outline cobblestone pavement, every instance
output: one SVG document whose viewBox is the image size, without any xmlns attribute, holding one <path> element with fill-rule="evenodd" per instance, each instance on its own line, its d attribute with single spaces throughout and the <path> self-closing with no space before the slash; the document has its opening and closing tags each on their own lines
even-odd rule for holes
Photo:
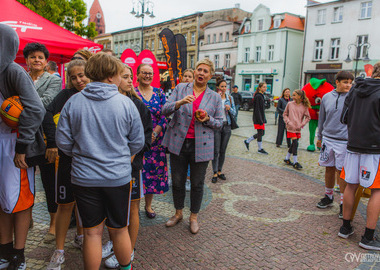
<svg viewBox="0 0 380 270">
<path fill-rule="evenodd" d="M 173 228 L 166 228 L 164 224 L 174 211 L 171 193 L 154 196 L 153 207 L 158 215 L 156 219 L 150 220 L 141 212 L 141 227 L 136 250 L 134 269 L 380 269 L 380 264 L 358 261 L 354 256 L 376 255 L 379 253 L 368 253 L 357 246 L 365 227 L 365 208 L 366 200 L 362 200 L 353 223 L 358 231 L 347 240 L 340 239 L 337 235 L 341 222 L 337 216 L 339 211 L 337 203 L 330 209 L 320 210 L 315 205 L 324 194 L 323 179 L 323 169 L 317 166 L 318 154 L 299 150 L 299 161 L 305 168 L 299 172 L 283 164 L 286 148 L 276 148 L 274 142 L 277 126 L 274 125 L 274 113 L 267 112 L 268 123 L 264 140 L 264 147 L 270 155 L 258 155 L 256 142 L 252 142 L 250 151 L 246 150 L 242 141 L 246 137 L 252 135 L 251 112 L 239 112 L 239 129 L 234 130 L 228 148 L 224 171 L 228 180 L 212 184 L 210 180 L 212 175 L 210 166 L 207 173 L 204 200 L 199 219 L 201 230 L 196 236 L 189 232 L 189 209 L 188 192 L 184 220 Z M 54 248 L 54 243 L 47 243 L 43 240 L 48 228 L 48 215 L 46 211 L 45 200 L 40 181 L 37 181 L 37 193 L 35 206 L 33 210 L 34 220 L 34 227 L 29 234 L 26 251 L 28 269 L 45 269 Z M 83 269 L 81 253 L 71 245 L 75 232 L 72 228 L 67 238 L 66 251 L 66 260 L 63 269 Z M 304 149 L 308 146 L 307 138 L 308 132 L 303 132 L 299 148 Z"/>
</svg>

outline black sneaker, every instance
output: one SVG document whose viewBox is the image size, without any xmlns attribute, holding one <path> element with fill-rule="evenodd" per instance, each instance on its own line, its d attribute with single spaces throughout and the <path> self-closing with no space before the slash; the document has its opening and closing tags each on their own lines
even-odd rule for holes
<svg viewBox="0 0 380 270">
<path fill-rule="evenodd" d="M 25 257 L 21 255 L 17 254 L 15 255 L 13 255 L 10 261 L 9 265 L 7 269 L 10 270 L 25 270 L 26 268 L 26 266 Z"/>
<path fill-rule="evenodd" d="M 368 240 L 366 237 L 362 236 L 362 238 L 360 242 L 359 241 L 359 246 L 365 249 L 370 250 L 375 250 L 380 251 L 380 241 L 375 238 L 375 236 L 372 240 Z"/>
<path fill-rule="evenodd" d="M 340 212 L 338 217 L 339 219 L 343 219 L 343 207 L 342 206 L 344 205 L 340 204 Z"/>
<path fill-rule="evenodd" d="M 284 159 L 284 161 L 286 164 L 287 165 L 293 166 L 293 163 L 288 159 Z"/>
<path fill-rule="evenodd" d="M 218 179 L 216 178 L 218 177 L 212 177 L 212 178 L 211 182 L 214 183 L 216 183 Z"/>
<path fill-rule="evenodd" d="M 226 176 L 223 174 L 219 174 L 218 177 L 219 178 L 222 180 L 226 180 Z"/>
<path fill-rule="evenodd" d="M 302 169 L 303 168 L 300 163 L 297 162 L 293 164 L 293 167 L 298 170 Z"/>
<path fill-rule="evenodd" d="M 245 139 L 244 141 L 245 147 L 246 147 L 249 152 L 249 144 Z"/>
<path fill-rule="evenodd" d="M 338 234 L 339 237 L 346 239 L 351 235 L 354 233 L 354 229 L 352 225 L 350 228 L 347 228 L 342 225 Z"/>
<path fill-rule="evenodd" d="M 333 197 L 331 200 L 326 194 L 325 197 L 320 200 L 321 201 L 316 204 L 316 206 L 319 208 L 324 209 L 328 207 L 333 205 Z"/>
<path fill-rule="evenodd" d="M 262 149 L 258 150 L 258 152 L 259 154 L 263 154 L 268 155 L 268 153 L 263 149 Z"/>
</svg>

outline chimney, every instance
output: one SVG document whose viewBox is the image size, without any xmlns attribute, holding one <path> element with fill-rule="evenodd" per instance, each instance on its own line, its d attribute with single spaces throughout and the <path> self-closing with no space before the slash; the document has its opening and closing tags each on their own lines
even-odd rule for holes
<svg viewBox="0 0 380 270">
<path fill-rule="evenodd" d="M 240 9 L 240 3 L 236 3 L 235 5 L 235 9 L 236 8 Z"/>
</svg>

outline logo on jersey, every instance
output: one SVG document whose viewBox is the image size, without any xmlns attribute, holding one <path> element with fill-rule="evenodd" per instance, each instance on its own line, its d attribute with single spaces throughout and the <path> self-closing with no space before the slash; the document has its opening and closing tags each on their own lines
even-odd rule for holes
<svg viewBox="0 0 380 270">
<path fill-rule="evenodd" d="M 133 177 L 131 181 L 132 183 L 132 188 L 137 188 L 137 185 L 136 178 Z"/>
<path fill-rule="evenodd" d="M 361 179 L 368 181 L 370 178 L 371 174 L 372 173 L 368 171 L 367 168 L 363 167 L 362 169 L 361 167 Z"/>
<path fill-rule="evenodd" d="M 325 152 L 326 148 L 326 146 L 327 145 L 323 144 L 321 149 L 320 156 L 320 160 L 326 162 L 329 160 L 329 154 Z"/>
</svg>

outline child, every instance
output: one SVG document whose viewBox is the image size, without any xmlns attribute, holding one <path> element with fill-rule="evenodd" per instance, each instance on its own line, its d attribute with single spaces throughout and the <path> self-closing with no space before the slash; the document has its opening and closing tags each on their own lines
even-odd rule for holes
<svg viewBox="0 0 380 270">
<path fill-rule="evenodd" d="M 341 193 L 340 200 L 340 209 L 339 218 L 343 218 L 342 206 L 344 189 L 346 185 L 343 179 L 340 179 L 340 175 L 346 155 L 347 147 L 347 141 L 348 137 L 347 132 L 347 126 L 340 122 L 340 118 L 346 97 L 351 88 L 354 77 L 349 71 L 339 71 L 336 76 L 336 89 L 324 95 L 321 102 L 319 114 L 318 135 L 317 147 L 322 149 L 321 150 L 319 161 L 319 165 L 325 167 L 325 196 L 317 203 L 317 207 L 324 209 L 333 205 L 333 190 L 335 182 L 335 178 L 338 178 L 340 182 L 339 184 Z"/>
<path fill-rule="evenodd" d="M 254 127 L 257 131 L 257 134 L 256 134 L 251 137 L 244 140 L 244 143 L 248 151 L 249 149 L 249 144 L 252 140 L 257 139 L 258 147 L 258 153 L 263 154 L 268 154 L 262 147 L 262 137 L 264 136 L 265 132 L 265 126 L 266 120 L 264 108 L 265 101 L 263 93 L 265 93 L 267 89 L 267 84 L 264 82 L 260 82 L 258 86 L 254 95 L 253 106 L 254 110 L 253 113 L 253 117 Z"/>
<path fill-rule="evenodd" d="M 121 269 L 131 269 L 130 259 L 132 251 L 128 229 L 131 171 L 131 157 L 139 152 L 144 147 L 144 131 L 137 108 L 129 98 L 120 94 L 118 88 L 121 82 L 121 77 L 124 67 L 119 59 L 104 53 L 98 53 L 88 60 L 85 70 L 85 76 L 92 80 L 82 91 L 68 100 L 61 112 L 56 134 L 56 142 L 59 149 L 72 158 L 71 182 L 73 191 L 84 228 L 84 240 L 83 247 L 84 269 L 99 269 L 101 263 L 103 222 L 108 226 L 116 257 L 120 264 Z"/>
<path fill-rule="evenodd" d="M 301 137 L 301 130 L 310 120 L 310 116 L 308 110 L 311 106 L 309 101 L 305 94 L 305 92 L 297 89 L 298 90 L 294 90 L 292 97 L 294 100 L 288 103 L 283 114 L 284 121 L 286 125 L 287 133 L 287 138 L 291 138 L 292 142 L 284 161 L 286 164 L 291 165 L 296 169 L 302 169 L 302 165 L 298 162 L 297 157 L 298 141 Z M 290 160 L 290 155 L 293 154 L 293 164 Z"/>
</svg>

